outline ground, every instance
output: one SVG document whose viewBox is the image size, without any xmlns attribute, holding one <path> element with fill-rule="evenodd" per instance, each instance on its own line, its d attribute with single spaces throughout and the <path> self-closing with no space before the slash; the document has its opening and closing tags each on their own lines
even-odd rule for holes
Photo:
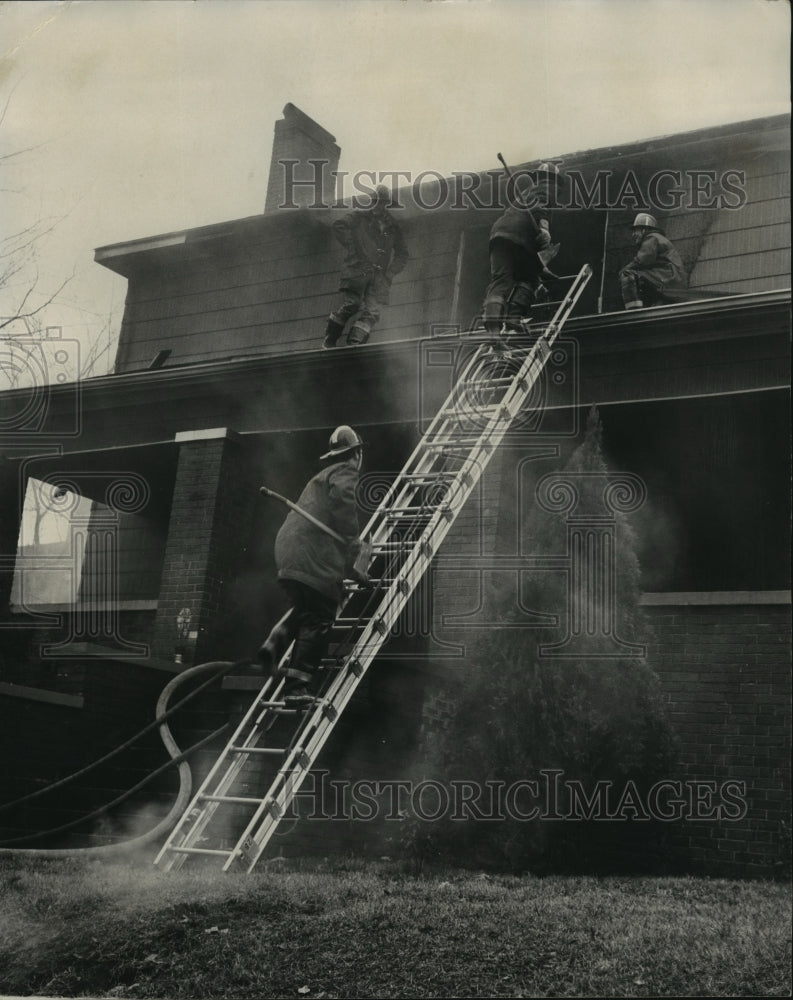
<svg viewBox="0 0 793 1000">
<path fill-rule="evenodd" d="M 789 885 L 689 878 L 502 876 L 448 869 L 411 875 L 396 861 L 270 862 L 251 875 L 226 875 L 209 869 L 162 873 L 147 858 L 115 863 L 85 860 L 33 861 L 13 858 L 0 866 L 0 993 L 149 998 L 371 997 L 720 996 L 790 996 L 790 894 Z"/>
</svg>

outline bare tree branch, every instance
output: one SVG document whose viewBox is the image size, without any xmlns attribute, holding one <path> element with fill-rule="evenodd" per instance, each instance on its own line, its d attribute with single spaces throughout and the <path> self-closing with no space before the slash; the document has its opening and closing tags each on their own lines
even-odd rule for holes
<svg viewBox="0 0 793 1000">
<path fill-rule="evenodd" d="M 14 336 L 16 327 L 26 333 L 35 332 L 37 319 L 58 297 L 72 279 L 75 273 L 63 279 L 52 291 L 40 292 L 38 262 L 41 244 L 55 229 L 63 218 L 38 218 L 14 232 L 8 233 L 0 237 L 0 327 L 4 337 Z M 0 170 L 6 169 L 25 154 L 40 148 L 47 143 L 38 143 L 27 147 L 0 154 Z M 0 130 L 5 123 L 17 83 L 16 83 L 6 97 L 0 112 Z"/>
<path fill-rule="evenodd" d="M 61 285 L 38 306 L 26 312 L 24 311 L 28 299 L 35 290 L 35 284 L 26 291 L 21 303 L 19 305 L 14 316 L 4 320 L 0 320 L 0 330 L 4 329 L 16 322 L 23 322 L 38 315 L 41 311 L 53 303 L 54 301 L 72 279 L 73 275 L 69 275 L 61 284 Z"/>
</svg>

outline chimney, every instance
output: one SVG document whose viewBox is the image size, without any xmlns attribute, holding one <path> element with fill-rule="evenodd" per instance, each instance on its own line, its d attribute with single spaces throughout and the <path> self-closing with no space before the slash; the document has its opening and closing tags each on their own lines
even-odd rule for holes
<svg viewBox="0 0 793 1000">
<path fill-rule="evenodd" d="M 275 123 L 273 145 L 264 213 L 282 209 L 319 204 L 332 205 L 336 199 L 336 175 L 341 151 L 335 141 L 335 137 L 290 102 L 283 109 L 283 118 Z M 298 161 L 284 163 L 280 161 Z"/>
</svg>

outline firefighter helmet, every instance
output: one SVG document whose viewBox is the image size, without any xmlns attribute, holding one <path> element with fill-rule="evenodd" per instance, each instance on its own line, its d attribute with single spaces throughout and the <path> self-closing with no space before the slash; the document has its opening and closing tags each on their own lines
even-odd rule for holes
<svg viewBox="0 0 793 1000">
<path fill-rule="evenodd" d="M 564 175 L 561 174 L 558 163 L 551 161 L 543 161 L 537 166 L 533 172 L 535 175 L 538 183 L 547 182 L 554 182 L 558 185 L 564 184 Z"/>
<path fill-rule="evenodd" d="M 332 457 L 338 457 L 356 449 L 361 448 L 363 444 L 362 440 L 356 432 L 348 425 L 340 425 L 332 433 L 329 440 L 329 451 L 319 457 L 322 460 Z"/>
<path fill-rule="evenodd" d="M 640 228 L 657 229 L 658 225 L 657 220 L 651 214 L 645 213 L 638 213 L 635 218 L 631 228 Z"/>
</svg>

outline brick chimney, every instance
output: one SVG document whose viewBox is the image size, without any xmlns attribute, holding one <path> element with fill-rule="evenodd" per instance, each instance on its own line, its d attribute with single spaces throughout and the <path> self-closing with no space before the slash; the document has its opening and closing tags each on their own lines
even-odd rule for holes
<svg viewBox="0 0 793 1000">
<path fill-rule="evenodd" d="M 336 196 L 336 179 L 334 173 L 337 169 L 341 151 L 335 141 L 335 137 L 290 102 L 283 109 L 283 118 L 275 123 L 273 145 L 264 213 L 281 209 L 312 205 L 320 202 L 327 206 L 333 204 Z"/>
</svg>

